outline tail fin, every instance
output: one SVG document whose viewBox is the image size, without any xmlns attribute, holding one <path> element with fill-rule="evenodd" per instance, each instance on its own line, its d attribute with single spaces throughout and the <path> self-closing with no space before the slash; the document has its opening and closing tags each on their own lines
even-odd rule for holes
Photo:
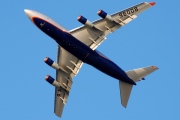
<svg viewBox="0 0 180 120">
<path fill-rule="evenodd" d="M 140 68 L 128 71 L 126 73 L 130 79 L 131 78 L 134 82 L 137 82 L 141 80 L 141 79 L 145 79 L 143 78 L 148 75 L 158 69 L 156 66 L 149 66 L 151 67 Z M 121 99 L 121 103 L 126 109 L 127 105 L 129 98 L 133 85 L 131 84 L 120 81 L 119 80 L 120 91 Z"/>
<path fill-rule="evenodd" d="M 133 85 L 131 84 L 120 81 L 119 82 L 120 90 L 121 100 L 121 104 L 126 108 L 129 98 Z"/>
</svg>

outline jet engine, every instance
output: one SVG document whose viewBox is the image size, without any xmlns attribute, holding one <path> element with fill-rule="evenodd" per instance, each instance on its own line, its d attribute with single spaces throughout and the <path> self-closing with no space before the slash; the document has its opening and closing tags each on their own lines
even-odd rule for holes
<svg viewBox="0 0 180 120">
<path fill-rule="evenodd" d="M 49 75 L 48 74 L 45 78 L 46 81 L 56 87 L 60 87 L 60 83 L 58 82 L 53 78 Z"/>
<path fill-rule="evenodd" d="M 77 18 L 79 22 L 80 22 L 88 27 L 92 28 L 93 26 L 94 28 L 94 24 L 93 24 L 88 20 L 84 17 L 82 16 L 80 16 Z"/>
<path fill-rule="evenodd" d="M 103 10 L 99 10 L 98 13 L 98 15 L 104 19 L 106 19 L 112 22 L 113 21 L 114 21 L 112 17 L 104 11 Z"/>
<path fill-rule="evenodd" d="M 48 57 L 47 56 L 44 60 L 44 62 L 53 68 L 57 70 L 61 68 L 60 67 L 58 64 Z"/>
</svg>

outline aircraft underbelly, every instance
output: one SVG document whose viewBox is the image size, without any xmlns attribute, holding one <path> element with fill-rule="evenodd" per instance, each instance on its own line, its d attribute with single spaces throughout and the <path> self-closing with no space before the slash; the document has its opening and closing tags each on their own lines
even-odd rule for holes
<svg viewBox="0 0 180 120">
<path fill-rule="evenodd" d="M 134 84 L 134 83 L 126 74 L 123 70 L 114 63 L 111 61 L 103 57 L 78 40 L 70 34 L 45 21 L 41 20 L 42 19 L 35 18 L 34 21 L 37 26 L 44 32 L 49 36 L 53 38 L 58 44 L 69 52 L 76 57 L 86 63 L 93 66 L 94 67 L 104 73 L 112 77 L 125 82 L 132 84 Z"/>
<path fill-rule="evenodd" d="M 86 61 L 87 59 L 87 64 L 89 64 L 102 72 L 118 80 L 122 80 L 123 81 L 131 84 L 135 84 L 133 80 L 130 79 L 127 75 L 121 68 L 111 61 L 101 56 L 94 56 L 91 54 L 87 57 Z"/>
</svg>

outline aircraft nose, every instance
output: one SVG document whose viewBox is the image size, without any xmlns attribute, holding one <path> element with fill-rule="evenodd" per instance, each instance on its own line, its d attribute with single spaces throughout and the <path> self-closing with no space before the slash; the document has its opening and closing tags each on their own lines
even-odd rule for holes
<svg viewBox="0 0 180 120">
<path fill-rule="evenodd" d="M 32 14 L 31 10 L 25 9 L 24 10 L 25 13 L 31 21 L 32 18 Z"/>
</svg>

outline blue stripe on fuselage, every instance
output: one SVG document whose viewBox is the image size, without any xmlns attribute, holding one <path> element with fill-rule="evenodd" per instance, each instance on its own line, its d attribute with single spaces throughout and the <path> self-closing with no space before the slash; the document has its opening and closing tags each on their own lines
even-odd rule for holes
<svg viewBox="0 0 180 120">
<path fill-rule="evenodd" d="M 36 25 L 39 28 L 49 36 L 53 38 L 58 44 L 72 54 L 84 62 L 93 66 L 99 70 L 110 76 L 122 81 L 127 82 L 131 84 L 135 84 L 120 67 L 118 67 L 115 63 L 108 59 L 103 57 L 96 52 L 89 48 L 90 47 L 86 45 L 77 39 L 67 32 L 66 32 L 52 24 L 42 19 L 36 17 L 32 19 L 34 20 L 33 21 Z"/>
</svg>

